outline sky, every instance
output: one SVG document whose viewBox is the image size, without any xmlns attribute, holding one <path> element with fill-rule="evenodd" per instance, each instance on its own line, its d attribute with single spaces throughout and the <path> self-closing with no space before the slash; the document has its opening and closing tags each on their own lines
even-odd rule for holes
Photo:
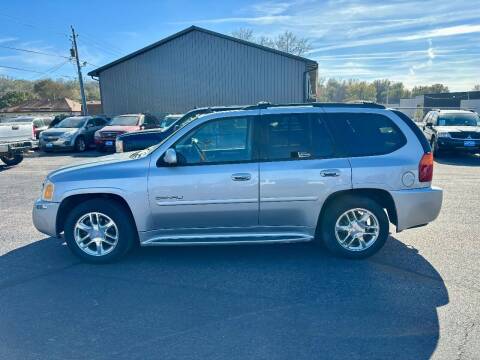
<svg viewBox="0 0 480 360">
<path fill-rule="evenodd" d="M 77 30 L 80 59 L 87 62 L 83 70 L 85 74 L 89 71 L 192 25 L 228 34 L 241 28 L 251 28 L 257 36 L 274 36 L 286 30 L 310 40 L 311 50 L 304 56 L 319 62 L 319 77 L 326 78 L 371 80 L 386 78 L 395 81 L 402 81 L 408 87 L 438 83 L 446 84 L 453 91 L 471 90 L 475 84 L 480 84 L 480 0 L 450 0 L 357 1 L 353 0 L 323 1 L 296 0 L 288 1 L 233 1 L 229 0 L 177 1 L 47 1 L 24 0 L 5 3 L 0 7 L 0 74 L 18 78 L 34 80 L 48 77 L 72 79 L 76 76 L 74 65 L 68 61 L 70 45 L 70 24 Z M 24 49 L 44 53 L 49 55 L 18 51 L 10 48 Z"/>
</svg>

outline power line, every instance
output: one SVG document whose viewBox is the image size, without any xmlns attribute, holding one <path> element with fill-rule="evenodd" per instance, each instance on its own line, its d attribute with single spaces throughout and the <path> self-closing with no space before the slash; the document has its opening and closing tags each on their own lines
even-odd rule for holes
<svg viewBox="0 0 480 360">
<path fill-rule="evenodd" d="M 44 74 L 39 76 L 35 76 L 30 79 L 31 80 L 37 80 L 43 77 L 43 76 L 51 74 L 57 71 L 61 68 L 67 63 L 71 61 L 69 60 L 67 60 L 63 62 L 59 64 L 58 64 L 44 72 Z"/>
<path fill-rule="evenodd" d="M 38 54 L 47 56 L 58 57 L 66 59 L 70 59 L 70 57 L 59 55 L 57 54 L 47 53 L 35 50 L 25 49 L 14 47 L 2 45 L 0 45 L 0 48 L 2 48 L 19 51 L 25 52 Z"/>
<path fill-rule="evenodd" d="M 14 70 L 28 72 L 40 74 L 44 75 L 46 73 L 44 72 L 38 71 L 30 69 L 15 67 L 3 65 L 0 65 L 0 68 L 2 68 Z M 67 75 L 59 75 L 62 77 L 71 78 L 75 78 L 75 77 Z"/>
<path fill-rule="evenodd" d="M 40 51 L 28 49 L 25 49 L 14 47 L 2 45 L 0 45 L 0 48 L 2 48 L 19 51 L 36 54 L 48 56 L 57 57 L 66 59 L 70 60 L 73 58 L 65 56 L 56 54 L 48 53 Z M 99 67 L 98 66 L 87 61 L 85 61 L 85 63 L 95 67 Z"/>
</svg>

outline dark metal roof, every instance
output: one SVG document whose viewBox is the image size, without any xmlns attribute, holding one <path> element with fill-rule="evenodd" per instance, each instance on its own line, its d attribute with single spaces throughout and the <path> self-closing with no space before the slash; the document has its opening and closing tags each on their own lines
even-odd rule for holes
<svg viewBox="0 0 480 360">
<path fill-rule="evenodd" d="M 305 62 L 309 67 L 310 71 L 318 68 L 318 63 L 315 61 L 271 48 L 223 34 L 195 26 L 191 26 L 183 30 L 161 40 L 122 57 L 114 61 L 89 72 L 88 76 L 98 76 L 102 71 L 150 50 L 166 43 L 192 31 L 198 31 L 222 38 L 240 43 L 249 46 L 255 47 L 259 49 Z"/>
</svg>

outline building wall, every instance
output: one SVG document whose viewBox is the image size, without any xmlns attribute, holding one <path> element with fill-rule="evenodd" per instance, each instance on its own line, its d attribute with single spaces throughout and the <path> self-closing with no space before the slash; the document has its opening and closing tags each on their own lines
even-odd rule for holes
<svg viewBox="0 0 480 360">
<path fill-rule="evenodd" d="M 104 70 L 100 74 L 100 81 L 103 109 L 108 116 L 124 113 L 149 112 L 154 114 L 167 113 L 183 113 L 193 108 L 203 106 L 253 104 L 263 100 L 276 103 L 303 102 L 304 96 L 306 64 L 302 61 L 280 55 L 198 31 L 192 31 L 164 44 Z"/>
<path fill-rule="evenodd" d="M 477 112 L 478 113 L 480 113 L 480 99 L 475 99 L 473 100 L 461 100 L 461 105 L 459 106 L 463 109 L 469 110 L 473 110 Z"/>
<path fill-rule="evenodd" d="M 418 117 L 422 117 L 419 113 L 419 109 L 422 110 L 424 101 L 422 96 L 418 96 L 414 98 L 402 99 L 400 99 L 399 110 L 411 118 L 411 119 L 418 120 Z"/>
</svg>

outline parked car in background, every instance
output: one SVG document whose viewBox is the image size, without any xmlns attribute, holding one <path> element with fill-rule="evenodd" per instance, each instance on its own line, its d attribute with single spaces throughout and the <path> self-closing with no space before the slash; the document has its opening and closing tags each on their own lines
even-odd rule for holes
<svg viewBox="0 0 480 360">
<path fill-rule="evenodd" d="M 49 122 L 54 118 L 50 117 L 30 116 L 19 116 L 15 117 L 9 118 L 8 122 L 15 123 L 32 123 L 33 130 L 34 134 L 34 138 L 38 140 L 39 138 L 40 133 L 45 130 L 49 128 L 48 127 Z"/>
<path fill-rule="evenodd" d="M 166 115 L 163 119 L 161 119 L 159 123 L 159 127 L 162 129 L 165 129 L 171 126 L 177 122 L 183 115 L 184 114 L 168 114 L 170 115 Z"/>
<path fill-rule="evenodd" d="M 107 119 L 101 117 L 85 116 L 75 116 L 73 117 L 68 117 L 62 120 L 53 127 L 42 132 L 40 136 L 40 148 L 44 151 L 51 151 L 59 149 L 66 150 L 73 150 L 81 152 L 86 150 L 90 146 L 94 145 L 94 133 L 98 130 L 102 128 L 108 123 Z"/>
<path fill-rule="evenodd" d="M 142 130 L 156 128 L 159 126 L 157 118 L 150 114 L 126 114 L 122 115 L 116 116 L 111 120 L 109 124 L 99 131 L 95 132 L 95 144 L 98 151 L 102 151 L 115 150 L 115 142 L 118 135 L 138 130 Z"/>
<path fill-rule="evenodd" d="M 23 159 L 23 153 L 38 145 L 35 137 L 35 133 L 33 123 L 30 119 L 23 121 L 19 121 L 19 118 L 5 118 L 0 120 L 0 160 L 7 165 L 12 166 L 20 163 Z"/>
<path fill-rule="evenodd" d="M 262 104 L 241 109 L 205 114 L 188 123 L 159 145 L 137 152 L 119 154 L 51 172 L 46 178 L 41 194 L 33 209 L 33 223 L 40 232 L 53 236 L 63 233 L 65 241 L 73 253 L 85 261 L 103 263 L 116 260 L 126 254 L 138 243 L 143 246 L 270 243 L 320 241 L 335 255 L 350 258 L 365 258 L 378 252 L 388 239 L 390 222 L 399 231 L 428 224 L 438 216 L 442 202 L 442 190 L 432 186 L 433 160 L 430 147 L 420 129 L 403 113 L 374 104 L 310 104 L 277 106 Z"/>
<path fill-rule="evenodd" d="M 51 122 L 50 121 L 49 128 L 55 127 L 59 122 L 68 117 L 70 116 L 66 114 L 60 114 L 55 116 Z"/>
<path fill-rule="evenodd" d="M 153 145 L 157 144 L 165 139 L 175 131 L 187 124 L 200 115 L 215 112 L 241 109 L 243 107 L 237 106 L 232 106 L 228 107 L 222 106 L 217 107 L 207 107 L 194 109 L 185 114 L 175 121 L 170 123 L 168 127 L 162 127 L 158 129 L 143 131 L 137 131 L 124 134 L 117 137 L 116 146 L 116 152 L 124 152 L 141 150 Z"/>
<path fill-rule="evenodd" d="M 475 153 L 480 151 L 480 122 L 479 115 L 475 112 L 463 110 L 432 110 L 427 113 L 423 120 L 422 129 L 431 146 L 435 156 L 440 156 L 444 151 L 464 152 Z"/>
</svg>

